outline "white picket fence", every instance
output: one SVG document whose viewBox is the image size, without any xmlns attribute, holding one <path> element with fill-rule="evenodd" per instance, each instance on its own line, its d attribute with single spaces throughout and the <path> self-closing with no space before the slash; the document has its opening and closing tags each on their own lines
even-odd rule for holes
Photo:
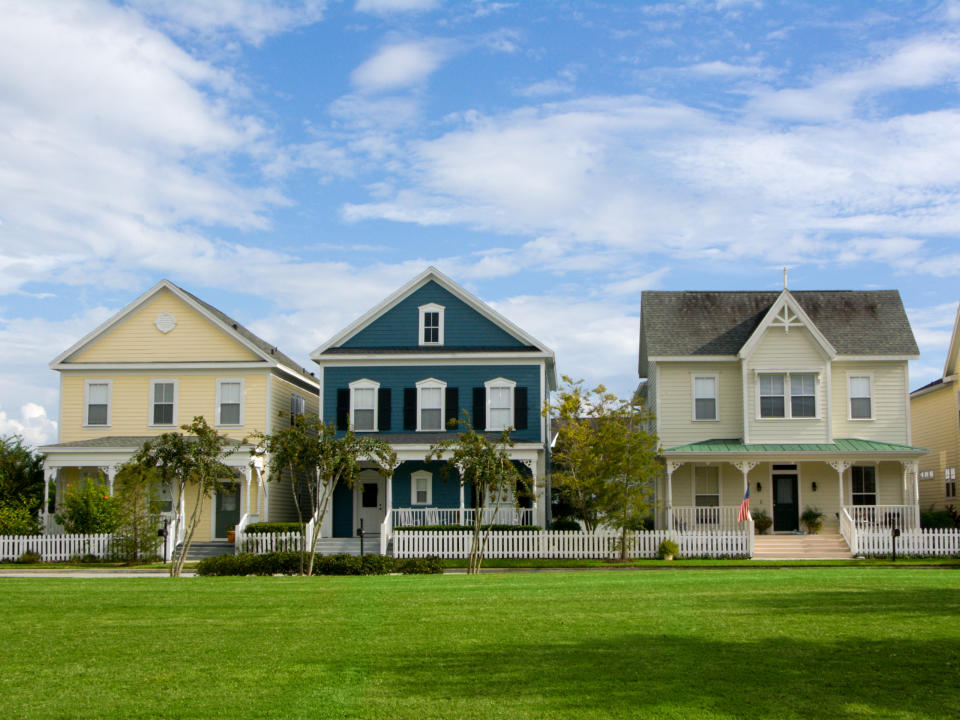
<svg viewBox="0 0 960 720">
<path fill-rule="evenodd" d="M 11 536 L 0 536 L 0 560 L 18 560 L 23 553 L 30 551 L 38 553 L 43 561 L 51 562 L 64 561 L 76 556 L 93 555 L 99 558 L 108 558 L 112 539 L 112 534 L 62 534 L 60 535 Z"/>
<path fill-rule="evenodd" d="M 902 532 L 896 541 L 898 555 L 932 556 L 960 556 L 960 529 L 923 529 Z M 893 550 L 893 540 L 891 530 L 878 530 L 856 529 L 857 552 L 861 555 L 867 556 L 882 555 L 891 555 Z"/>
<path fill-rule="evenodd" d="M 235 548 L 237 553 L 264 554 L 274 552 L 299 552 L 301 538 L 298 532 L 280 533 L 250 533 L 238 532 L 235 537 Z"/>
<path fill-rule="evenodd" d="M 605 531 L 591 533 L 576 531 L 509 531 L 489 533 L 484 554 L 485 558 L 537 558 L 598 559 L 620 557 L 621 533 Z M 656 557 L 660 542 L 669 538 L 678 544 L 681 557 L 750 557 L 750 536 L 745 533 L 710 531 L 680 534 L 663 530 L 627 533 L 628 557 L 632 559 Z M 430 556 L 449 558 L 468 558 L 472 542 L 472 532 L 397 531 L 393 536 L 394 555 L 399 558 L 414 558 Z"/>
</svg>

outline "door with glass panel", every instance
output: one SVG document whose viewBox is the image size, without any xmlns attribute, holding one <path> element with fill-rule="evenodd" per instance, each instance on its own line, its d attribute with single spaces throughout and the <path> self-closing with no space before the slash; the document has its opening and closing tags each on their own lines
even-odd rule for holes
<svg viewBox="0 0 960 720">
<path fill-rule="evenodd" d="M 795 465 L 781 466 L 774 465 L 772 478 L 773 488 L 773 531 L 794 531 L 799 529 L 798 477 Z"/>
<path fill-rule="evenodd" d="M 376 472 L 368 471 L 362 473 L 357 484 L 356 497 L 358 512 L 358 529 L 361 521 L 365 532 L 369 534 L 378 534 L 385 517 L 385 479 Z"/>
</svg>

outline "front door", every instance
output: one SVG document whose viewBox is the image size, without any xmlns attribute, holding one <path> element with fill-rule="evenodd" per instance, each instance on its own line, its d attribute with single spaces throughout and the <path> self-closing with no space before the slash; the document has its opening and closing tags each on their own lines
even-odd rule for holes
<svg viewBox="0 0 960 720">
<path fill-rule="evenodd" d="M 223 486 L 216 494 L 215 527 L 215 538 L 226 538 L 227 530 L 235 527 L 240 519 L 240 484 L 232 484 Z"/>
<path fill-rule="evenodd" d="M 794 474 L 774 474 L 773 479 L 773 531 L 794 531 L 799 529 L 798 504 L 798 476 Z"/>
<path fill-rule="evenodd" d="M 371 472 L 369 475 L 361 475 L 358 485 L 358 529 L 362 520 L 362 526 L 366 534 L 378 534 L 382 523 L 385 517 L 385 478 Z"/>
</svg>

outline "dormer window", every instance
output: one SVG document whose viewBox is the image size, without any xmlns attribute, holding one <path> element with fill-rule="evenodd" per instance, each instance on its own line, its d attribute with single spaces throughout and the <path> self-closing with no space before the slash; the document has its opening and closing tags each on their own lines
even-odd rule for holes
<svg viewBox="0 0 960 720">
<path fill-rule="evenodd" d="M 422 346 L 440 346 L 444 344 L 444 307 L 437 304 L 431 303 L 419 307 L 419 344 Z"/>
</svg>

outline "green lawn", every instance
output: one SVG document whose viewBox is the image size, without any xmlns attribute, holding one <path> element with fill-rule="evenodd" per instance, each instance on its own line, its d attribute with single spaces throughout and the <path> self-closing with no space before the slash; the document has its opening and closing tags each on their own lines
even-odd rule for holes
<svg viewBox="0 0 960 720">
<path fill-rule="evenodd" d="M 539 718 L 562 717 L 764 718 L 957 717 L 960 706 L 960 573 L 952 569 L 843 568 L 667 572 L 595 572 L 347 578 L 33 579 L 0 579 L 0 717 L 186 717 Z"/>
</svg>

